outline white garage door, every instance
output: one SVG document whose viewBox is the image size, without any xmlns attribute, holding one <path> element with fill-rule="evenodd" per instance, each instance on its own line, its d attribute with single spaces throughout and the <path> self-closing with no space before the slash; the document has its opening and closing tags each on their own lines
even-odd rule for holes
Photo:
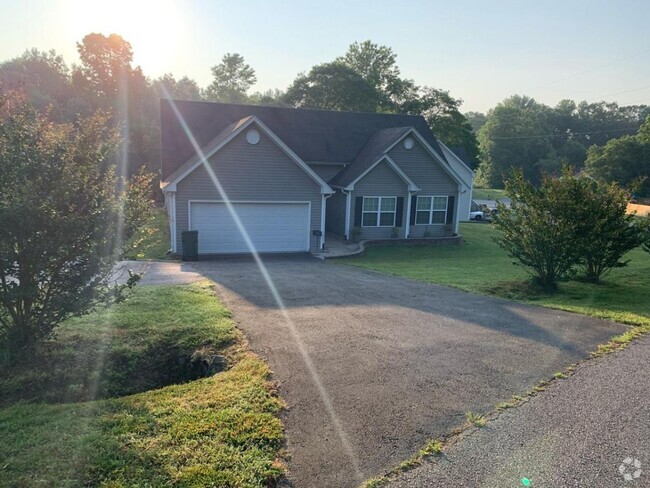
<svg viewBox="0 0 650 488">
<path fill-rule="evenodd" d="M 234 208 L 255 247 L 258 252 L 303 252 L 309 250 L 309 227 L 310 209 L 308 203 L 254 203 L 233 203 Z M 190 202 L 190 230 L 198 230 L 198 246 L 199 254 L 245 253 L 250 251 L 244 238 L 224 203 Z"/>
</svg>

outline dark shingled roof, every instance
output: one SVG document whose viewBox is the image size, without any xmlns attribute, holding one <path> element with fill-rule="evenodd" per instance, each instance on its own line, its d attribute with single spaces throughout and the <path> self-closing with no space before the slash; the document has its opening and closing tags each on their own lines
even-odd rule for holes
<svg viewBox="0 0 650 488">
<path fill-rule="evenodd" d="M 341 112 L 261 106 L 185 101 L 173 101 L 200 146 L 204 147 L 231 124 L 248 116 L 255 115 L 265 124 L 303 160 L 309 162 L 353 162 L 374 133 L 379 130 L 402 127 L 414 127 L 444 159 L 436 139 L 422 116 Z M 172 109 L 169 100 L 161 99 L 161 164 L 163 181 L 195 154 L 194 150 Z"/>
<path fill-rule="evenodd" d="M 457 147 L 450 148 L 450 149 L 458 158 L 470 168 L 472 167 L 472 163 L 471 162 L 468 154 L 465 148 L 461 146 Z"/>
<path fill-rule="evenodd" d="M 395 127 L 387 129 L 381 129 L 374 132 L 358 154 L 353 163 L 333 177 L 329 182 L 330 185 L 346 187 L 364 173 L 385 151 L 388 147 L 409 131 L 413 127 Z"/>
</svg>

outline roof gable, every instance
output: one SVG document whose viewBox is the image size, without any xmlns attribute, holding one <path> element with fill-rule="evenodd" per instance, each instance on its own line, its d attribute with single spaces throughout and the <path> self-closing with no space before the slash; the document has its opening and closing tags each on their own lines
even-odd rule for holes
<svg viewBox="0 0 650 488">
<path fill-rule="evenodd" d="M 259 129 L 269 137 L 273 142 L 277 146 L 321 187 L 322 193 L 327 194 L 333 193 L 331 187 L 326 183 L 275 134 L 261 121 L 256 116 L 249 116 L 230 124 L 216 137 L 205 146 L 196 151 L 199 153 L 194 155 L 183 164 L 167 178 L 162 180 L 161 187 L 164 191 L 175 191 L 177 183 L 183 179 L 197 168 L 203 164 L 213 155 L 247 128 L 252 125 Z"/>
<path fill-rule="evenodd" d="M 356 156 L 353 162 L 334 177 L 329 183 L 335 186 L 347 187 L 357 181 L 379 162 L 380 158 L 385 155 L 386 149 L 390 146 L 405 134 L 410 131 L 411 127 L 395 127 L 391 128 L 378 130 L 374 132 Z"/>
<path fill-rule="evenodd" d="M 204 147 L 231 124 L 248 116 L 256 116 L 303 161 L 336 162 L 352 162 L 375 131 L 399 127 L 413 127 L 420 132 L 433 149 L 444 159 L 436 139 L 422 116 L 342 112 L 261 106 L 226 104 L 207 102 L 175 101 L 163 99 L 161 103 L 161 152 L 162 176 L 164 180 L 196 153 L 186 135 L 183 126 L 175 112 L 174 107 L 200 147 Z"/>
<path fill-rule="evenodd" d="M 413 127 L 396 127 L 377 131 L 373 134 L 355 159 L 353 163 L 342 171 L 329 181 L 329 185 L 349 189 L 383 158 L 387 157 L 390 163 L 395 167 L 396 171 L 408 177 L 394 160 L 388 156 L 389 151 L 409 135 L 416 139 L 430 156 L 433 164 L 438 164 L 457 184 L 462 184 L 464 180 L 447 160 L 433 149 L 425 138 Z M 414 192 L 418 182 L 413 182 L 409 177 L 408 182 Z M 443 143 L 436 142 L 436 147 L 441 148 Z"/>
</svg>

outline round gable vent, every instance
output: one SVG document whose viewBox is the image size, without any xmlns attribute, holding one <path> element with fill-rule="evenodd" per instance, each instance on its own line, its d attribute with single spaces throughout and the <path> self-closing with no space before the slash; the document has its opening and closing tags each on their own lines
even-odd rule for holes
<svg viewBox="0 0 650 488">
<path fill-rule="evenodd" d="M 250 129 L 246 134 L 246 139 L 249 144 L 257 144 L 260 140 L 260 135 L 258 131 L 253 129 Z"/>
<path fill-rule="evenodd" d="M 403 144 L 405 149 L 409 150 L 413 148 L 414 146 L 414 140 L 411 138 L 409 137 L 405 139 Z"/>
</svg>

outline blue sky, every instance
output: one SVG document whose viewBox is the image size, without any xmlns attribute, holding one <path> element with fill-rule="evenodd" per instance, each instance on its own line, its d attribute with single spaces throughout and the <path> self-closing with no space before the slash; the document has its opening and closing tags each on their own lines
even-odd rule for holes
<svg viewBox="0 0 650 488">
<path fill-rule="evenodd" d="M 650 4 L 647 0 L 481 1 L 344 1 L 172 0 L 85 0 L 0 0 L 0 61 L 15 57 L 28 48 L 55 49 L 70 63 L 77 61 L 75 44 L 88 32 L 121 33 L 134 46 L 135 60 L 150 77 L 170 72 L 177 76 L 188 75 L 204 86 L 210 81 L 210 68 L 227 52 L 239 52 L 257 72 L 258 82 L 254 89 L 286 88 L 299 72 L 343 54 L 350 42 L 368 40 L 394 48 L 403 75 L 414 79 L 416 83 L 449 90 L 453 96 L 464 100 L 463 110 L 485 111 L 510 94 L 526 94 L 553 106 L 559 99 L 615 100 L 621 103 L 650 103 Z"/>
</svg>

